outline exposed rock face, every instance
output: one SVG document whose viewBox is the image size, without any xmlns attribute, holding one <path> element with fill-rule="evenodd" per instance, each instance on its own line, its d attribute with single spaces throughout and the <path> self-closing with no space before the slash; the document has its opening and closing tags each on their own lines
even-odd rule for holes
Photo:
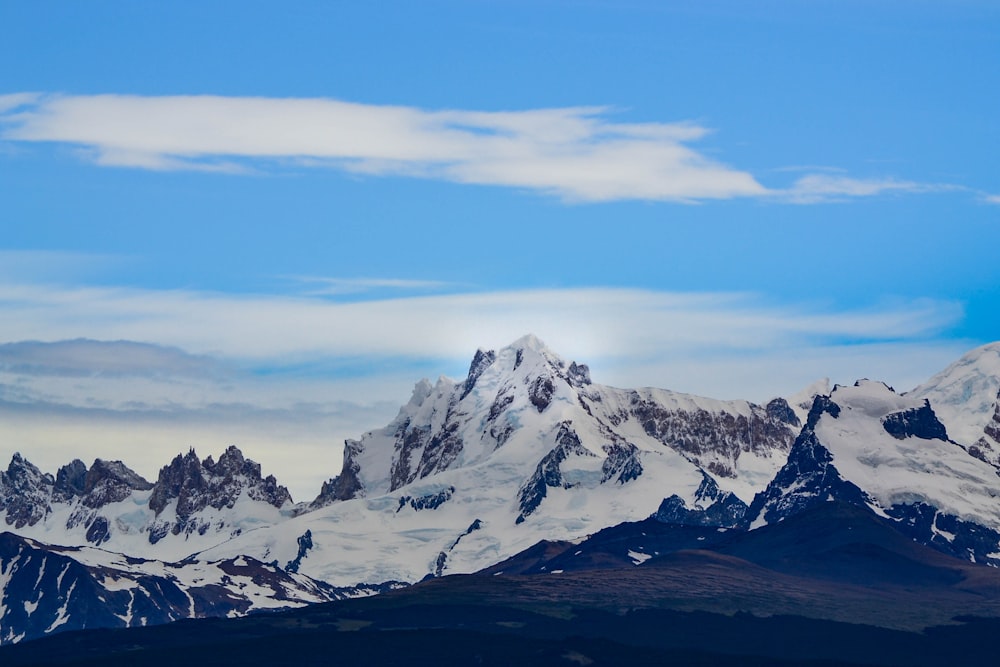
<svg viewBox="0 0 1000 667">
<path fill-rule="evenodd" d="M 186 455 L 178 455 L 166 466 L 161 469 L 148 505 L 158 516 L 164 510 L 172 499 L 177 499 L 177 515 L 181 518 L 188 516 L 197 509 L 203 508 L 207 505 L 205 490 L 207 484 L 201 462 L 192 448 Z"/>
<path fill-rule="evenodd" d="M 801 426 L 801 422 L 785 398 L 774 398 L 765 406 L 765 411 L 768 417 L 775 421 L 781 422 L 789 425 L 795 427 Z"/>
<path fill-rule="evenodd" d="M 996 442 L 1000 442 L 1000 395 L 998 395 L 997 402 L 992 419 L 986 426 L 984 429 L 985 436 Z"/>
<path fill-rule="evenodd" d="M 996 556 L 998 544 L 1000 544 L 1000 531 L 942 512 L 938 508 L 919 502 L 911 504 L 896 504 L 887 509 L 885 513 L 898 521 L 900 531 L 918 542 L 932 547 L 966 561 L 989 563 L 995 566 L 1000 564 L 1000 560 Z"/>
<path fill-rule="evenodd" d="M 479 349 L 475 354 L 470 366 L 468 374 L 463 386 L 463 390 L 460 398 L 463 398 L 469 394 L 475 385 L 476 381 L 486 368 L 496 360 L 496 353 L 491 350 L 486 351 Z"/>
<path fill-rule="evenodd" d="M 312 539 L 312 534 L 310 530 L 306 530 L 302 535 L 297 538 L 298 550 L 296 557 L 287 563 L 285 569 L 287 572 L 296 573 L 301 565 L 302 559 L 306 557 L 308 553 L 314 546 Z"/>
<path fill-rule="evenodd" d="M 6 510 L 6 523 L 18 529 L 36 524 L 51 512 L 50 501 L 55 481 L 50 474 L 44 473 L 18 453 L 15 452 L 6 472 L 0 472 L 0 511 Z"/>
<path fill-rule="evenodd" d="M 168 530 L 173 534 L 197 532 L 204 535 L 211 523 L 196 516 L 207 508 L 233 508 L 238 499 L 244 494 L 251 500 L 264 502 L 278 508 L 292 501 L 286 487 L 278 485 L 273 475 L 262 479 L 260 465 L 244 458 L 239 449 L 231 445 L 216 462 L 210 456 L 201 462 L 193 449 L 186 454 L 176 456 L 170 464 L 162 468 L 149 500 L 149 506 L 159 519 L 150 531 L 149 540 L 154 543 L 163 537 Z M 173 503 L 175 516 L 164 521 L 158 517 Z"/>
<path fill-rule="evenodd" d="M 907 437 L 913 436 L 925 439 L 936 439 L 947 440 L 948 436 L 944 425 L 938 420 L 926 398 L 923 405 L 919 408 L 891 414 L 882 419 L 884 429 L 892 436 L 901 440 Z"/>
<path fill-rule="evenodd" d="M 543 412 L 550 404 L 555 388 L 551 377 L 547 375 L 540 375 L 534 379 L 530 386 L 529 393 L 529 400 L 535 407 L 539 413 Z"/>
<path fill-rule="evenodd" d="M 793 446 L 785 465 L 764 491 L 755 497 L 746 514 L 750 521 L 762 519 L 768 523 L 774 523 L 832 498 L 860 506 L 867 506 L 869 499 L 865 493 L 854 484 L 844 479 L 834 464 L 831 452 L 816 438 L 815 427 L 824 413 L 836 420 L 842 409 L 827 396 L 817 396 L 809 413 L 806 425 Z"/>
<path fill-rule="evenodd" d="M 766 407 L 739 401 L 716 401 L 658 390 L 622 390 L 593 384 L 588 366 L 562 360 L 531 335 L 500 351 L 477 349 L 465 379 L 459 383 L 441 377 L 435 385 L 424 379 L 415 388 L 411 399 L 389 425 L 347 443 L 342 474 L 326 483 L 311 507 L 320 507 L 338 501 L 396 491 L 430 476 L 484 459 L 507 444 L 530 421 L 546 432 L 558 432 L 560 422 L 569 422 L 568 429 L 588 439 L 585 450 L 602 459 L 603 483 L 613 480 L 622 484 L 638 478 L 643 472 L 643 448 L 633 441 L 637 427 L 655 442 L 682 455 L 693 464 L 717 476 L 736 480 L 747 468 L 759 479 L 763 468 L 779 469 L 798 431 L 798 418 L 784 399 L 775 399 Z M 567 452 L 563 450 L 532 454 L 543 473 L 521 484 L 523 498 L 542 498 L 537 481 L 545 478 L 545 469 Z M 525 407 L 540 417 L 527 418 Z M 762 467 L 755 459 L 767 460 Z M 764 485 L 763 478 L 752 483 Z"/>
<path fill-rule="evenodd" d="M 441 431 L 433 435 L 428 443 L 422 450 L 420 461 L 414 474 L 410 475 L 408 481 L 418 478 L 425 478 L 436 472 L 449 469 L 459 456 L 464 446 L 464 442 L 459 433 L 459 424 L 455 421 L 449 421 Z"/>
<path fill-rule="evenodd" d="M 57 472 L 53 494 L 53 502 L 68 502 L 76 497 L 84 495 L 86 483 L 87 467 L 81 460 L 75 459 L 70 463 L 61 467 Z"/>
<path fill-rule="evenodd" d="M 90 521 L 87 528 L 86 537 L 87 541 L 97 546 L 109 540 L 110 538 L 110 525 L 106 517 L 102 516 L 95 516 Z"/>
<path fill-rule="evenodd" d="M 660 404 L 651 396 L 645 396 L 638 392 L 630 392 L 627 407 L 614 416 L 619 422 L 631 419 L 638 421 L 646 433 L 681 453 L 690 460 L 718 476 L 733 478 L 737 476 L 738 460 L 744 454 L 767 456 L 776 452 L 782 457 L 788 452 L 796 432 L 793 427 L 798 421 L 794 414 L 783 400 L 779 403 L 772 402 L 768 409 L 751 404 L 749 415 L 723 411 L 713 412 L 699 407 L 676 409 Z"/>
<path fill-rule="evenodd" d="M 449 554 L 453 552 L 463 539 L 475 532 L 481 530 L 483 526 L 483 522 L 477 518 L 470 524 L 466 530 L 459 535 L 447 550 L 439 552 L 434 562 L 433 576 L 438 577 L 442 576 L 448 561 Z"/>
<path fill-rule="evenodd" d="M 613 480 L 621 485 L 638 478 L 642 475 L 643 469 L 638 448 L 630 442 L 608 444 L 603 447 L 607 457 L 602 465 L 602 476 L 601 483 L 606 483 Z"/>
<path fill-rule="evenodd" d="M 99 511 L 111 504 L 121 502 L 137 491 L 148 491 L 153 485 L 119 461 L 107 462 L 97 458 L 89 471 L 84 467 L 83 483 L 78 495 L 79 499 L 66 524 L 68 529 L 80 525 L 86 526 L 86 540 L 98 546 L 110 539 L 112 530 L 111 522 Z M 64 479 L 75 481 L 80 470 L 79 461 L 75 461 L 59 470 L 56 486 L 58 494 L 59 481 L 65 471 Z"/>
<path fill-rule="evenodd" d="M 360 466 L 357 459 L 359 455 L 363 450 L 363 446 L 358 440 L 346 440 L 344 449 L 342 470 L 340 474 L 324 483 L 318 496 L 310 505 L 310 509 L 316 509 L 337 501 L 343 501 L 364 496 L 364 488 L 358 476 Z"/>
<path fill-rule="evenodd" d="M 73 508 L 65 525 L 67 529 L 85 526 L 87 540 L 96 545 L 108 540 L 110 523 L 107 518 L 99 516 L 99 511 L 107 505 L 122 501 L 137 490 L 148 490 L 153 486 L 119 461 L 107 462 L 97 459 L 90 470 L 79 460 L 75 460 L 59 469 L 55 478 L 41 471 L 19 454 L 15 454 L 6 472 L 0 472 L 0 512 L 6 512 L 6 524 L 16 529 L 33 526 L 45 520 L 52 514 L 54 506 L 67 505 Z"/>
<path fill-rule="evenodd" d="M 148 534 L 148 541 L 154 544 L 168 534 L 205 534 L 211 525 L 215 531 L 226 530 L 226 520 L 220 517 L 210 520 L 199 516 L 206 509 L 232 509 L 239 498 L 280 508 L 291 501 L 288 491 L 271 476 L 262 477 L 259 464 L 245 458 L 237 447 L 229 447 L 216 463 L 211 457 L 200 462 L 193 450 L 183 456 L 179 455 L 161 470 L 156 485 L 151 483 L 119 461 L 96 459 L 90 469 L 77 459 L 59 469 L 55 478 L 41 471 L 19 454 L 15 454 L 6 472 L 0 472 L 0 511 L 7 525 L 17 530 L 43 523 L 46 535 L 57 528 L 48 525 L 51 516 L 65 517 L 65 528 L 95 545 L 105 544 L 117 533 Z M 117 509 L 116 505 L 135 496 L 135 501 Z M 169 518 L 161 516 L 168 507 L 173 509 Z M 128 514 L 124 520 L 118 513 Z"/>
<path fill-rule="evenodd" d="M 514 387 L 508 383 L 499 390 L 491 405 L 486 418 L 486 426 L 484 438 L 492 439 L 495 444 L 494 448 L 499 450 L 517 428 L 509 419 L 503 419 L 507 410 L 515 400 L 515 394 Z"/>
<path fill-rule="evenodd" d="M 936 415 L 946 427 L 950 438 L 967 447 L 975 443 L 983 434 L 984 428 L 991 420 L 995 412 L 997 396 L 1000 391 L 1000 342 L 995 342 L 970 351 L 908 394 L 918 399 L 928 399 Z"/>
<path fill-rule="evenodd" d="M 998 395 L 992 418 L 984 427 L 983 434 L 969 449 L 969 453 L 979 459 L 989 463 L 1000 469 L 1000 395 Z"/>
<path fill-rule="evenodd" d="M 120 502 L 137 490 L 143 491 L 152 489 L 153 485 L 119 461 L 104 461 L 98 458 L 85 474 L 82 496 L 82 504 L 87 507 L 94 508 L 99 508 L 111 503 Z"/>
<path fill-rule="evenodd" d="M 453 394 L 442 408 L 433 417 L 433 421 L 440 421 L 440 426 L 436 429 L 430 424 L 415 423 L 408 417 L 397 424 L 395 431 L 395 441 L 389 489 L 396 490 L 418 479 L 424 478 L 438 471 L 447 469 L 461 454 L 464 442 L 458 433 L 460 416 L 456 410 L 460 398 Z M 495 358 L 495 353 L 479 350 L 470 370 L 470 374 L 464 383 L 463 396 L 474 387 L 477 379 Z"/>
<path fill-rule="evenodd" d="M 833 500 L 863 507 L 894 519 L 899 530 L 914 540 L 968 561 L 1000 564 L 1000 494 L 997 490 L 997 471 L 950 440 L 927 401 L 900 396 L 881 383 L 860 382 L 852 388 L 836 387 L 831 395 L 816 397 L 806 423 L 785 464 L 767 488 L 755 498 L 746 515 L 749 527 L 776 523 Z"/>
<path fill-rule="evenodd" d="M 585 448 L 569 422 L 565 422 L 560 425 L 555 439 L 556 445 L 539 463 L 534 473 L 523 485 L 518 495 L 520 513 L 515 522 L 522 523 L 527 516 L 535 511 L 546 496 L 548 487 L 557 487 L 568 488 L 569 484 L 564 480 L 561 466 L 569 456 L 595 456 Z"/>
<path fill-rule="evenodd" d="M 581 388 L 591 384 L 591 380 L 589 367 L 584 364 L 578 364 L 575 362 L 571 362 L 567 371 L 567 379 L 570 384 L 575 387 Z"/>
<path fill-rule="evenodd" d="M 748 506 L 731 492 L 723 492 L 709 475 L 704 475 L 703 480 L 696 493 L 696 505 L 690 509 L 681 497 L 675 494 L 663 500 L 653 518 L 662 523 L 691 526 L 712 526 L 728 528 L 735 528 L 743 526 Z"/>
<path fill-rule="evenodd" d="M 624 521 L 644 521 L 666 534 L 689 534 L 691 549 L 704 536 L 793 518 L 833 499 L 893 519 L 909 537 L 965 559 L 1000 565 L 1000 493 L 997 480 L 1000 449 L 1000 405 L 992 389 L 992 418 L 973 440 L 950 442 L 936 404 L 872 382 L 829 390 L 800 409 L 803 398 L 775 399 L 762 406 L 745 401 L 722 401 L 651 388 L 628 390 L 592 383 L 588 366 L 563 360 L 530 335 L 503 349 L 477 351 L 463 380 L 419 381 L 410 400 L 389 425 L 345 443 L 343 467 L 311 504 L 297 507 L 296 525 L 278 524 L 290 515 L 288 492 L 232 447 L 216 461 L 190 452 L 171 461 L 151 484 L 119 462 L 97 461 L 89 468 L 77 459 L 48 476 L 18 455 L 0 476 L 0 517 L 32 537 L 70 534 L 75 544 L 101 545 L 78 560 L 67 549 L 25 540 L 0 544 L 10 556 L 0 578 L 21 604 L 0 603 L 22 630 L 0 637 L 2 643 L 51 627 L 63 612 L 88 619 L 85 624 L 160 622 L 188 614 L 243 613 L 253 609 L 250 590 L 274 582 L 270 599 L 280 601 L 298 572 L 346 586 L 362 581 L 419 580 L 428 576 L 475 571 L 543 540 L 573 541 Z M 94 561 L 137 544 L 145 549 L 95 571 Z M 170 552 L 176 566 L 134 558 Z M 949 396 L 962 396 L 962 379 L 949 377 Z M 639 563 L 656 552 L 639 550 L 626 557 Z M 42 562 L 38 550 L 71 559 Z M 29 597 L 32 586 L 45 591 L 45 599 Z M 103 604 L 112 614 L 86 615 Z M 180 575 L 190 567 L 202 568 L 186 580 Z M 26 618 L 33 605 L 41 617 Z M 63 573 L 63 584 L 47 582 Z"/>
<path fill-rule="evenodd" d="M 354 591 L 335 588 L 301 575 L 286 572 L 248 557 L 242 557 L 211 563 L 170 564 L 135 558 L 124 558 L 95 549 L 51 546 L 5 532 L 0 534 L 0 570 L 4 575 L 0 603 L 0 646 L 68 630 L 135 627 L 164 623 L 179 619 L 245 613 L 257 608 L 290 607 L 354 596 Z"/>
<path fill-rule="evenodd" d="M 449 487 L 436 493 L 415 497 L 405 495 L 400 497 L 397 513 L 405 507 L 408 506 L 415 511 L 431 510 L 436 509 L 451 499 L 455 491 L 455 487 Z"/>
</svg>

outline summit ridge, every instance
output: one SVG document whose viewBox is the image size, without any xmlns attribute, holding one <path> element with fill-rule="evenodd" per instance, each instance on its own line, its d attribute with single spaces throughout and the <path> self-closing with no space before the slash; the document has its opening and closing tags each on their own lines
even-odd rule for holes
<svg viewBox="0 0 1000 667">
<path fill-rule="evenodd" d="M 563 358 L 530 333 L 499 349 L 477 349 L 464 378 L 421 379 L 391 422 L 345 442 L 342 465 L 311 500 L 294 504 L 287 490 L 233 445 L 215 458 L 200 459 L 193 449 L 176 456 L 151 483 L 118 461 L 70 462 L 51 476 L 17 453 L 0 476 L 0 526 L 8 532 L 0 622 L 0 643 L 94 623 L 141 623 L 139 615 L 115 622 L 87 617 L 88 602 L 30 606 L 48 616 L 33 618 L 10 611 L 15 570 L 33 571 L 40 581 L 70 566 L 101 589 L 120 579 L 164 574 L 181 595 L 192 596 L 197 577 L 217 582 L 212 605 L 180 607 L 147 591 L 144 600 L 162 611 L 144 617 L 148 623 L 214 613 L 234 613 L 372 593 L 433 577 L 484 570 L 544 542 L 575 543 L 615 525 L 649 521 L 701 531 L 745 531 L 779 523 L 834 500 L 889 521 L 911 539 L 967 561 L 1000 564 L 1000 343 L 977 348 L 912 392 L 900 393 L 876 380 L 831 388 L 825 379 L 788 398 L 776 398 L 763 405 L 743 400 L 720 400 L 656 388 L 616 388 L 593 381 L 587 365 Z M 36 570 L 26 565 L 52 557 L 61 564 Z M 253 586 L 235 575 L 247 566 L 254 572 Z M 649 555 L 634 548 L 636 567 Z M 77 618 L 62 625 L 55 621 L 72 612 Z M 78 593 L 49 586 L 70 599 Z"/>
</svg>

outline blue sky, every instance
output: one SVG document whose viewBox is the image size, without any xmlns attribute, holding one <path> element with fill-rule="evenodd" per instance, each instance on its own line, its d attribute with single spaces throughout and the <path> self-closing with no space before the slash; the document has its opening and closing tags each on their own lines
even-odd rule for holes
<svg viewBox="0 0 1000 667">
<path fill-rule="evenodd" d="M 595 380 L 757 400 L 793 392 L 820 376 L 844 383 L 864 374 L 909 389 L 969 348 L 999 338 L 1000 134 L 1000 6 L 993 2 L 517 2 L 430 2 L 178 2 L 7 2 L 0 4 L 0 351 L 0 457 L 21 449 L 30 459 L 53 466 L 73 456 L 122 458 L 146 474 L 191 444 L 207 455 L 237 441 L 303 498 L 339 465 L 339 441 L 386 422 L 421 375 L 462 374 L 476 346 L 499 347 L 532 330 L 562 354 L 590 364 Z M 330 461 L 329 471 L 282 467 L 288 453 Z"/>
</svg>

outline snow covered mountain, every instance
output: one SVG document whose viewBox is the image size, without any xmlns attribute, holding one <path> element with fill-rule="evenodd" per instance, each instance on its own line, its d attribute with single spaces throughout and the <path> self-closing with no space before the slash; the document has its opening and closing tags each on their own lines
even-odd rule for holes
<svg viewBox="0 0 1000 667">
<path fill-rule="evenodd" d="M 187 618 L 240 615 L 256 611 L 304 606 L 308 604 L 373 594 L 391 586 L 339 589 L 296 573 L 243 556 L 216 562 L 185 561 L 172 563 L 125 556 L 93 547 L 52 546 L 6 532 L 0 534 L 0 645 L 38 637 L 58 631 L 92 628 L 138 627 Z"/>
<path fill-rule="evenodd" d="M 249 530 L 281 521 L 292 514 L 293 507 L 288 492 L 272 476 L 262 477 L 259 464 L 245 459 L 237 447 L 229 447 L 216 462 L 210 457 L 200 461 L 193 449 L 162 468 L 155 484 L 147 481 L 120 462 L 95 461 L 89 469 L 78 459 L 59 469 L 55 476 L 42 472 L 18 453 L 0 476 L 0 516 L 8 532 L 0 533 L 0 645 L 59 631 L 95 627 L 131 627 L 188 618 L 242 614 L 263 609 L 284 608 L 378 592 L 397 583 L 338 588 L 296 572 L 295 562 L 264 562 L 242 555 L 213 561 L 185 559 L 191 553 Z"/>
<path fill-rule="evenodd" d="M 968 449 L 969 453 L 1000 468 L 1000 395 L 998 395 L 992 418 L 983 429 L 983 435 L 972 445 Z"/>
<path fill-rule="evenodd" d="M 260 560 L 286 562 L 298 557 L 298 538 L 309 532 L 312 548 L 299 560 L 301 573 L 338 585 L 393 579 L 413 582 L 430 575 L 477 571 L 544 539 L 578 539 L 610 525 L 649 517 L 669 498 L 673 513 L 719 513 L 738 521 L 757 492 L 762 490 L 782 465 L 800 426 L 794 411 L 780 398 L 763 407 L 744 401 L 720 401 L 656 389 L 623 390 L 591 383 L 588 367 L 562 359 L 531 335 L 497 351 L 478 350 L 465 380 L 419 381 L 410 400 L 389 425 L 346 443 L 342 473 L 327 482 L 307 513 L 272 527 L 245 533 L 198 556 L 215 559 L 249 553 Z"/>
<path fill-rule="evenodd" d="M 155 484 L 147 481 L 119 461 L 96 460 L 90 468 L 78 459 L 60 468 L 55 476 L 41 471 L 18 453 L 14 455 L 6 472 L 0 471 L 0 516 L 9 531 L 44 542 L 72 546 L 93 545 L 128 555 L 174 561 L 249 529 L 278 522 L 291 511 L 292 501 L 286 489 L 278 484 L 273 476 L 262 478 L 259 464 L 245 459 L 237 447 L 229 447 L 216 462 L 210 456 L 202 462 L 192 450 L 162 468 Z"/>
<path fill-rule="evenodd" d="M 965 447 L 971 446 L 983 436 L 984 429 L 990 422 L 996 410 L 998 395 L 1000 391 L 1000 341 L 971 350 L 957 361 L 907 394 L 919 399 L 928 399 L 938 417 L 946 427 L 951 438 Z M 994 454 L 992 460 L 996 463 L 998 454 Z"/>
<path fill-rule="evenodd" d="M 899 395 L 882 383 L 861 380 L 852 387 L 836 386 L 829 396 L 817 397 L 805 426 L 789 454 L 788 461 L 763 493 L 754 500 L 747 515 L 750 527 L 772 524 L 833 499 L 871 508 L 878 515 L 895 520 L 902 531 L 922 543 L 967 560 L 1000 565 L 1000 481 L 995 464 L 977 457 L 950 438 L 944 425 L 938 419 L 929 401 L 912 395 Z"/>
<path fill-rule="evenodd" d="M 163 467 L 153 483 L 118 462 L 70 463 L 51 476 L 16 454 L 0 479 L 0 527 L 9 531 L 0 563 L 0 643 L 70 627 L 151 623 L 198 615 L 227 614 L 357 594 L 447 574 L 481 571 L 544 541 L 576 542 L 614 525 L 651 519 L 695 536 L 773 524 L 831 500 L 845 501 L 890 519 L 910 538 L 967 560 L 1000 565 L 1000 343 L 982 347 L 904 396 L 875 381 L 831 389 L 825 379 L 793 396 L 759 405 L 745 401 L 722 401 L 653 388 L 621 389 L 593 383 L 587 366 L 565 360 L 530 334 L 499 350 L 478 350 L 464 379 L 421 380 L 392 423 L 346 442 L 343 466 L 311 502 L 294 505 L 285 489 L 232 446 L 216 461 L 187 452 Z M 73 570 L 86 582 L 71 590 L 58 572 Z M 95 617 L 84 593 L 115 611 Z"/>
</svg>

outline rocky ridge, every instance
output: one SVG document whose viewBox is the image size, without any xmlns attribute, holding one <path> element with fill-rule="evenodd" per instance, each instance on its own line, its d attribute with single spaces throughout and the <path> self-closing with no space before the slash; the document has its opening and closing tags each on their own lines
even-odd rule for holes
<svg viewBox="0 0 1000 667">
<path fill-rule="evenodd" d="M 800 420 L 784 399 L 773 399 L 766 407 L 743 401 L 720 401 L 656 389 L 625 390 L 591 383 L 588 366 L 563 360 L 534 336 L 528 336 L 499 351 L 478 350 L 463 383 L 441 377 L 435 385 L 424 379 L 416 385 L 410 401 L 386 428 L 366 433 L 360 440 L 347 440 L 341 474 L 327 482 L 312 507 L 390 492 L 449 469 L 478 464 L 502 448 L 521 426 L 526 405 L 540 415 L 548 415 L 556 446 L 566 448 L 567 439 L 579 438 L 573 424 L 585 424 L 600 444 L 583 448 L 603 461 L 610 457 L 631 468 L 618 482 L 624 483 L 642 473 L 634 440 L 641 440 L 647 447 L 669 448 L 715 477 L 731 480 L 749 500 L 780 466 L 797 433 Z M 552 415 L 566 412 L 572 418 L 553 420 Z M 551 449 L 542 456 L 560 456 Z M 572 453 L 586 456 L 578 446 Z"/>
<path fill-rule="evenodd" d="M 722 401 L 651 388 L 621 389 L 593 383 L 588 366 L 564 359 L 529 335 L 500 350 L 477 350 L 464 380 L 421 380 L 392 423 L 346 442 L 342 472 L 325 483 L 319 496 L 292 522 L 241 536 L 203 553 L 212 558 L 244 553 L 296 563 L 300 572 L 341 585 L 384 578 L 415 581 L 427 576 L 478 570 L 541 539 L 575 539 L 622 521 L 643 519 L 657 512 L 668 497 L 678 512 L 702 513 L 732 523 L 781 467 L 799 430 L 797 413 L 781 398 L 762 406 L 745 401 Z M 308 532 L 312 546 L 304 557 L 299 556 L 298 539 Z"/>
<path fill-rule="evenodd" d="M 170 563 L 124 556 L 90 547 L 63 547 L 45 544 L 5 532 L 0 534 L 0 644 L 8 644 L 70 629 L 139 627 L 189 618 L 240 615 L 256 611 L 296 607 L 314 603 L 363 596 L 391 588 L 391 584 L 369 587 L 338 588 L 245 556 L 214 562 L 187 561 Z"/>
<path fill-rule="evenodd" d="M 747 513 L 749 527 L 774 524 L 821 504 L 834 500 L 862 507 L 897 522 L 899 530 L 920 543 L 970 561 L 1000 566 L 1000 483 L 995 465 L 948 438 L 945 427 L 937 418 L 928 400 L 898 394 L 882 383 L 860 381 L 852 387 L 835 387 L 829 396 L 816 397 L 805 427 L 791 450 L 787 462 L 764 491 L 755 498 Z"/>
<path fill-rule="evenodd" d="M 218 458 L 199 459 L 193 450 L 174 458 L 151 484 L 119 462 L 96 461 L 89 468 L 77 459 L 49 476 L 17 454 L 0 477 L 0 515 L 9 530 L 29 539 L 31 548 L 85 560 L 84 554 L 119 552 L 161 569 L 169 564 L 252 563 L 269 577 L 295 576 L 348 590 L 360 582 L 411 583 L 430 577 L 481 570 L 545 540 L 574 542 L 618 523 L 651 520 L 695 532 L 740 531 L 775 524 L 835 499 L 892 520 L 911 539 L 966 560 L 1000 565 L 1000 501 L 997 497 L 1000 444 L 1000 366 L 994 369 L 997 344 L 974 351 L 917 390 L 902 396 L 884 384 L 866 381 L 830 389 L 825 381 L 790 399 L 776 398 L 762 405 L 744 401 L 722 401 L 653 388 L 621 389 L 593 383 L 588 366 L 563 359 L 531 335 L 501 349 L 476 351 L 465 379 L 421 380 L 392 423 L 346 442 L 343 467 L 310 503 L 293 505 L 286 489 L 233 446 Z M 251 607 L 232 601 L 228 613 L 243 613 Z M 154 606 L 172 609 L 175 602 L 157 599 Z M 183 592 L 195 584 L 174 584 Z"/>
<path fill-rule="evenodd" d="M 271 476 L 263 477 L 258 463 L 245 459 L 239 449 L 232 445 L 215 461 L 210 457 L 200 461 L 193 450 L 178 456 L 161 470 L 155 483 L 149 482 L 121 462 L 96 459 L 90 468 L 77 459 L 60 468 L 55 476 L 43 472 L 19 454 L 14 454 L 6 472 L 0 472 L 0 516 L 8 529 L 35 538 L 74 546 L 91 545 L 120 550 L 137 555 L 164 555 L 181 558 L 202 546 L 216 543 L 242 531 L 244 519 L 277 522 L 292 506 L 288 491 Z M 169 535 L 173 538 L 167 550 L 156 545 Z"/>
</svg>

